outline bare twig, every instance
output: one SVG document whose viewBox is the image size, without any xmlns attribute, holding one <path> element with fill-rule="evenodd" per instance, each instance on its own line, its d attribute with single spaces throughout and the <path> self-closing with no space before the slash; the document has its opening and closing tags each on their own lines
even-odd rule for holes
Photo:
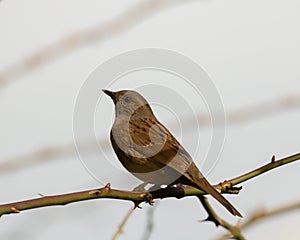
<svg viewBox="0 0 300 240">
<path fill-rule="evenodd" d="M 275 208 L 270 210 L 260 209 L 253 212 L 245 221 L 241 221 L 239 228 L 242 229 L 240 230 L 246 229 L 264 220 L 266 220 L 272 217 L 278 216 L 282 214 L 290 212 L 295 210 L 299 210 L 300 208 L 300 201 L 298 201 L 293 203 Z M 224 240 L 229 238 L 230 237 L 228 234 L 224 234 L 224 235 L 218 238 L 218 240 Z"/>
<path fill-rule="evenodd" d="M 151 234 L 153 229 L 153 215 L 154 211 L 157 206 L 157 202 L 155 205 L 151 206 L 152 207 L 148 209 L 147 214 L 148 212 L 147 224 L 145 228 L 145 231 L 142 238 L 140 239 L 146 240 L 150 239 Z M 138 207 L 136 203 L 133 208 L 131 208 L 125 216 L 120 224 L 117 229 L 112 238 L 114 240 L 115 240 L 119 237 L 118 236 L 122 234 L 125 224 L 126 224 L 134 211 L 137 207 Z"/>
<path fill-rule="evenodd" d="M 243 240 L 245 239 L 241 232 L 241 229 L 245 228 L 257 221 L 261 218 L 274 215 L 290 210 L 300 207 L 300 203 L 298 203 L 279 209 L 270 212 L 266 214 L 266 212 L 260 212 L 257 214 L 253 215 L 241 226 L 240 224 L 232 225 L 221 218 L 215 213 L 204 196 L 199 196 L 200 201 L 209 215 L 206 221 L 210 221 L 214 222 L 218 226 L 222 226 L 230 232 L 230 235 L 224 235 L 224 239 L 235 238 L 233 239 Z M 299 153 L 277 161 L 276 162 L 274 154 L 271 159 L 271 162 L 261 167 L 240 176 L 224 182 L 220 184 L 220 188 L 222 192 L 230 192 L 239 191 L 240 189 L 233 188 L 233 186 L 258 176 L 268 171 L 278 167 L 292 162 L 300 158 L 300 153 Z"/>
<path fill-rule="evenodd" d="M 121 223 L 117 229 L 117 230 L 114 234 L 112 238 L 112 240 L 116 240 L 118 237 L 123 231 L 123 229 L 129 218 L 132 214 L 136 208 L 136 205 L 134 205 L 134 207 L 129 210 L 125 216 Z"/>
<path fill-rule="evenodd" d="M 260 221 L 265 220 L 271 217 L 280 215 L 297 209 L 300 209 L 300 201 L 296 201 L 298 202 L 291 203 L 287 205 L 281 206 L 278 207 L 270 210 L 265 210 L 261 209 L 256 211 L 247 218 L 241 225 L 241 229 L 245 229 L 250 227 L 254 224 L 258 223 Z"/>
<path fill-rule="evenodd" d="M 102 23 L 93 27 L 76 32 L 57 41 L 42 49 L 41 49 L 22 60 L 14 63 L 0 72 L 0 87 L 6 85 L 19 77 L 44 65 L 44 64 L 66 55 L 79 48 L 95 42 L 100 43 L 121 33 L 142 22 L 142 20 L 151 15 L 157 13 L 167 7 L 173 6 L 180 3 L 185 3 L 191 1 L 165 0 L 144 0 L 137 3 L 129 8 L 121 14 L 107 22 Z"/>
<path fill-rule="evenodd" d="M 245 237 L 242 235 L 239 224 L 235 225 L 236 226 L 230 224 L 218 216 L 213 209 L 207 200 L 207 198 L 203 196 L 200 196 L 199 199 L 208 214 L 208 218 L 203 221 L 210 221 L 214 223 L 215 223 L 216 226 L 221 226 L 226 229 L 231 233 L 231 236 L 228 237 L 231 238 L 239 240 L 245 240 Z"/>
<path fill-rule="evenodd" d="M 241 183 L 258 176 L 273 169 L 286 164 L 291 163 L 300 159 L 300 153 L 298 153 L 296 154 L 276 161 L 273 159 L 275 159 L 273 155 L 271 161 L 271 162 L 267 164 L 252 171 L 245 174 L 232 179 L 226 183 L 223 187 L 227 188 L 226 187 L 226 184 L 230 184 L 227 186 L 230 187 Z"/>
<path fill-rule="evenodd" d="M 0 205 L 0 216 L 5 214 L 18 213 L 25 210 L 57 205 L 64 205 L 75 202 L 100 198 L 120 199 L 134 202 L 137 205 L 142 202 L 147 202 L 151 203 L 153 199 L 160 199 L 173 197 L 180 198 L 188 196 L 200 196 L 206 194 L 203 191 L 189 186 L 183 187 L 171 187 L 154 191 L 150 193 L 141 193 L 111 189 L 109 184 L 104 188 L 72 193 L 53 196 L 44 196 L 39 198 L 23 201 L 5 204 Z M 296 161 L 300 159 L 300 153 L 275 161 L 273 161 L 255 170 L 214 186 L 216 189 L 220 190 L 224 193 L 238 193 L 237 189 L 233 190 L 233 186 L 258 176 L 270 170 L 289 163 Z"/>
<path fill-rule="evenodd" d="M 289 109 L 294 109 L 300 107 L 300 94 L 294 95 L 283 96 L 275 99 L 260 103 L 254 104 L 245 108 L 245 107 L 234 110 L 229 111 L 227 115 L 228 123 L 229 126 L 233 126 L 236 124 L 241 124 L 253 120 L 258 119 L 261 117 L 266 117 L 267 115 L 278 114 Z M 41 148 L 27 154 L 24 154 L 10 158 L 6 159 L 2 159 L 0 162 L 0 173 L 8 173 L 16 170 L 25 168 L 35 164 L 43 163 L 47 161 L 52 160 L 59 157 L 69 157 L 73 156 L 77 154 L 75 150 L 74 143 L 67 143 L 60 145 Z M 199 115 L 198 117 L 200 121 L 200 127 L 206 127 L 210 122 L 210 117 L 205 115 Z M 103 150 L 109 149 L 109 143 L 107 139 L 101 139 L 99 143 Z M 187 119 L 185 124 L 189 125 L 188 124 L 189 119 Z M 85 143 L 88 149 L 89 143 Z M 91 153 L 93 150 L 91 148 Z"/>
</svg>

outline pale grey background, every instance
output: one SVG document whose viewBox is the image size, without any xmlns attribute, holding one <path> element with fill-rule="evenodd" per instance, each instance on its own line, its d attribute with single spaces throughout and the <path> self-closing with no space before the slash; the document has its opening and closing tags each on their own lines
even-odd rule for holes
<svg viewBox="0 0 300 240">
<path fill-rule="evenodd" d="M 72 115 L 75 99 L 81 85 L 95 67 L 110 57 L 127 50 L 145 47 L 158 47 L 176 50 L 194 59 L 208 72 L 217 85 L 227 110 L 291 94 L 300 94 L 299 72 L 300 54 L 299 1 L 294 0 L 284 1 L 214 1 L 193 1 L 167 9 L 151 16 L 129 30 L 103 43 L 90 45 L 21 77 L 16 81 L 0 90 L 1 125 L 0 130 L 0 161 L 32 151 L 38 148 L 72 142 Z M 0 1 L 0 69 L 73 32 L 112 18 L 131 6 L 135 1 Z M 55 238 L 90 239 L 109 239 L 131 205 L 126 202 L 111 200 L 100 200 L 74 204 L 64 207 L 54 207 L 24 212 L 18 215 L 4 216 L 0 222 L 0 239 L 51 239 Z M 299 125 L 300 115 L 299 108 L 241 124 L 228 127 L 223 153 L 218 165 L 209 176 L 209 180 L 214 183 L 240 174 L 266 163 L 274 153 L 278 158 L 299 152 Z M 76 156 L 57 158 L 50 162 L 7 173 L 0 172 L 0 203 L 36 197 L 37 193 L 56 194 L 98 187 L 98 183 L 87 173 Z M 300 199 L 300 194 L 298 190 L 300 163 L 294 163 L 243 184 L 244 189 L 239 196 L 227 196 L 230 200 L 245 216 L 256 208 L 269 208 Z M 187 198 L 183 200 L 168 199 L 160 202 L 155 212 L 155 226 L 152 239 L 174 238 L 203 239 L 213 239 L 224 231 L 210 223 L 197 223 L 207 215 L 195 198 Z M 295 239 L 300 233 L 298 225 L 300 218 L 298 211 L 262 223 L 246 231 L 245 235 L 250 239 Z M 137 210 L 129 221 L 120 239 L 140 239 L 145 225 L 147 205 L 141 210 Z M 104 173 L 116 180 L 111 185 L 122 188 L 135 181 L 130 175 L 114 176 L 114 172 Z M 230 221 L 237 221 L 216 203 L 212 202 L 217 211 Z M 104 110 L 110 118 L 112 113 L 112 104 L 108 100 Z M 103 127 L 102 137 L 108 137 L 109 125 Z M 159 115 L 162 120 L 170 116 Z M 114 157 L 110 148 L 108 156 Z"/>
</svg>

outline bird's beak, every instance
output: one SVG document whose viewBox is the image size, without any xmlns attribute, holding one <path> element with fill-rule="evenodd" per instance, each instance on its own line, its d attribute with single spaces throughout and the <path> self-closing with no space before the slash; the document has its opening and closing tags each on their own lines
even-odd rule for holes
<svg viewBox="0 0 300 240">
<path fill-rule="evenodd" d="M 115 104 L 116 102 L 116 93 L 105 89 L 102 89 L 102 91 L 106 94 L 111 97 L 111 98 L 114 102 Z"/>
</svg>

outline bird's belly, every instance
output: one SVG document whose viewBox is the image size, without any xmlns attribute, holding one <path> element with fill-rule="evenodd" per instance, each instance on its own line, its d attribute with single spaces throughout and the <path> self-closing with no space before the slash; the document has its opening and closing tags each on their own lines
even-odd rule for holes
<svg viewBox="0 0 300 240">
<path fill-rule="evenodd" d="M 181 177 L 182 173 L 180 173 L 173 168 L 167 165 L 159 166 L 151 161 L 151 159 L 141 158 L 135 158 L 129 157 L 124 154 L 118 157 L 120 161 L 125 168 L 133 175 L 139 179 L 145 182 L 158 185 L 168 185 L 174 183 L 175 181 Z"/>
<path fill-rule="evenodd" d="M 180 178 L 181 174 L 169 168 L 169 169 L 164 168 L 162 169 L 151 172 L 140 173 L 132 172 L 131 173 L 136 177 L 144 182 L 157 185 L 168 185 L 172 184 L 177 181 L 176 180 Z"/>
</svg>

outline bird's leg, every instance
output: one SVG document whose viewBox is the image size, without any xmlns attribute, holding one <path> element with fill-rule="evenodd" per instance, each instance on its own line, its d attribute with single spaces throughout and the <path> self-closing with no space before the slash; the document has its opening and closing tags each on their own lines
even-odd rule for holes
<svg viewBox="0 0 300 240">
<path fill-rule="evenodd" d="M 178 198 L 178 199 L 183 197 L 184 195 L 184 190 L 183 188 L 172 185 L 166 185 L 166 187 L 162 187 L 158 185 L 156 185 L 149 189 L 149 191 L 154 199 L 157 198 L 164 198 L 172 196 Z"/>
<path fill-rule="evenodd" d="M 146 190 L 145 187 L 150 183 L 146 182 L 142 182 L 144 183 L 140 184 L 131 191 L 134 192 L 142 192 L 143 197 L 145 202 L 150 203 L 148 204 L 153 205 L 154 201 L 153 202 L 152 196 L 150 192 L 151 191 Z M 142 202 L 137 202 L 135 203 L 135 207 L 141 208 L 139 206 L 139 204 Z"/>
</svg>

